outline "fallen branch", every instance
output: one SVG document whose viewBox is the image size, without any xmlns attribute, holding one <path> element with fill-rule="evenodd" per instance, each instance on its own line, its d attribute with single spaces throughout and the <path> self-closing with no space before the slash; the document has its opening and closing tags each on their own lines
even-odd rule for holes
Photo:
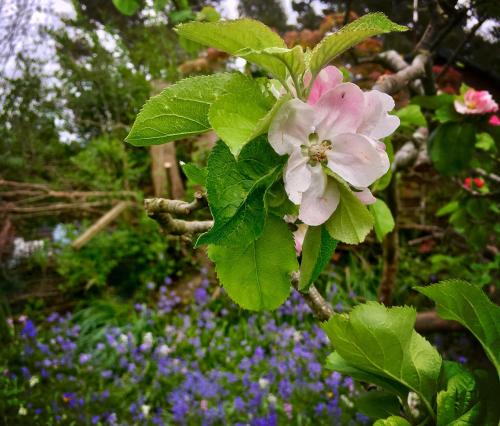
<svg viewBox="0 0 500 426">
<path fill-rule="evenodd" d="M 116 205 L 96 222 L 91 226 L 81 235 L 72 243 L 72 247 L 77 250 L 78 250 L 86 244 L 96 235 L 118 217 L 130 204 L 129 202 L 123 201 Z"/>
<path fill-rule="evenodd" d="M 101 207 L 109 204 L 109 202 L 99 201 L 94 202 L 70 203 L 59 203 L 29 207 L 21 207 L 17 206 L 12 203 L 4 203 L 0 204 L 0 210 L 7 213 L 22 214 L 30 214 L 35 213 L 48 214 L 52 214 L 55 212 L 60 212 L 70 210 L 85 210 L 91 208 L 97 207 Z"/>
<path fill-rule="evenodd" d="M 418 313 L 416 318 L 415 329 L 419 332 L 423 333 L 427 333 L 449 331 L 459 331 L 464 329 L 459 323 L 449 320 L 445 320 L 439 317 L 435 311 L 429 311 L 425 312 Z"/>
</svg>

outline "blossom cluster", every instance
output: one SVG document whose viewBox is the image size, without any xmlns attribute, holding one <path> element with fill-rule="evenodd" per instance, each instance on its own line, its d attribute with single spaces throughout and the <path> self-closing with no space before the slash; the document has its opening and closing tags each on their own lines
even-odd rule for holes
<svg viewBox="0 0 500 426">
<path fill-rule="evenodd" d="M 284 173 L 285 190 L 293 204 L 300 205 L 298 218 L 307 225 L 321 225 L 333 214 L 340 202 L 339 178 L 349 185 L 364 204 L 374 204 L 375 200 L 368 187 L 389 170 L 390 163 L 382 139 L 393 133 L 398 128 L 400 122 L 398 117 L 388 114 L 394 107 L 394 100 L 388 95 L 376 90 L 364 92 L 355 84 L 342 82 L 343 76 L 340 70 L 333 66 L 328 66 L 321 71 L 312 83 L 310 75 L 306 75 L 305 82 L 310 87 L 307 102 L 295 98 L 285 103 L 273 119 L 268 134 L 270 144 L 279 155 L 290 155 Z"/>
<path fill-rule="evenodd" d="M 179 296 L 172 290 L 169 279 L 156 291 L 150 286 L 150 301 L 136 304 L 132 316 L 119 325 L 96 327 L 87 315 L 50 315 L 44 323 L 37 325 L 29 319 L 16 320 L 13 325 L 19 332 L 19 337 L 11 347 L 9 361 L 0 370 L 0 379 L 7 389 L 19 389 L 18 396 L 5 409 L 12 424 L 22 424 L 23 419 L 32 419 L 33 424 L 89 424 L 93 425 L 190 424 L 274 425 L 281 424 L 363 424 L 368 420 L 354 410 L 353 404 L 357 391 L 351 379 L 324 369 L 322 364 L 330 349 L 326 336 L 314 322 L 309 309 L 297 295 L 291 298 L 277 312 L 260 315 L 242 312 L 223 295 L 212 301 L 209 293 L 209 282 L 206 276 L 194 294 L 195 303 L 183 308 Z"/>
</svg>

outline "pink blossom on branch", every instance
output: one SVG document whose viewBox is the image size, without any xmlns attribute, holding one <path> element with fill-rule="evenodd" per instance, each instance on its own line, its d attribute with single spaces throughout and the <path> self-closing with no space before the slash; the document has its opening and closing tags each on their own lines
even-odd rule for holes
<svg viewBox="0 0 500 426">
<path fill-rule="evenodd" d="M 470 88 L 465 93 L 463 98 L 463 102 L 456 100 L 454 104 L 456 111 L 461 114 L 482 114 L 493 113 L 498 111 L 498 104 L 494 100 L 491 95 L 488 91 L 477 91 Z"/>
<path fill-rule="evenodd" d="M 390 163 L 383 143 L 378 140 L 393 133 L 399 125 L 399 119 L 386 113 L 394 108 L 394 101 L 390 96 L 375 90 L 363 93 L 357 85 L 350 83 L 342 83 L 342 74 L 334 67 L 326 67 L 317 77 L 310 91 L 310 96 L 307 103 L 297 99 L 293 99 L 284 104 L 274 118 L 269 131 L 269 142 L 279 155 L 290 155 L 284 173 L 285 189 L 291 201 L 299 206 L 299 219 L 308 225 L 317 226 L 327 221 L 340 203 L 340 193 L 337 181 L 325 173 L 324 166 L 344 180 L 354 188 L 354 192 L 363 203 L 370 204 L 376 200 L 367 187 L 388 171 Z"/>
</svg>

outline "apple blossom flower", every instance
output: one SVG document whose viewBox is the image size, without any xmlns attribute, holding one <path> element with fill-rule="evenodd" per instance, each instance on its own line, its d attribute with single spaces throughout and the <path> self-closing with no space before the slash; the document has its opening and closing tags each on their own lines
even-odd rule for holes
<svg viewBox="0 0 500 426">
<path fill-rule="evenodd" d="M 499 119 L 498 115 L 492 115 L 489 120 L 488 123 L 493 126 L 500 126 L 500 117 Z"/>
<path fill-rule="evenodd" d="M 363 93 L 357 85 L 350 83 L 342 83 L 342 74 L 334 67 L 327 67 L 319 73 L 313 84 L 307 103 L 297 99 L 293 99 L 284 104 L 271 123 L 269 131 L 269 142 L 279 155 L 290 155 L 284 173 L 285 189 L 290 200 L 299 206 L 299 219 L 306 224 L 316 226 L 325 222 L 337 208 L 340 200 L 340 192 L 336 180 L 326 174 L 324 167 L 328 168 L 354 188 L 354 192 L 366 205 L 375 201 L 368 187 L 388 171 L 390 163 L 383 143 L 377 140 L 391 134 L 399 126 L 399 119 L 387 113 L 394 108 L 394 101 L 390 96 L 375 90 Z"/>
<path fill-rule="evenodd" d="M 464 93 L 463 102 L 456 100 L 454 104 L 456 111 L 461 114 L 482 114 L 493 113 L 498 111 L 498 105 L 493 99 L 491 94 L 487 91 L 477 91 L 471 88 Z"/>
</svg>

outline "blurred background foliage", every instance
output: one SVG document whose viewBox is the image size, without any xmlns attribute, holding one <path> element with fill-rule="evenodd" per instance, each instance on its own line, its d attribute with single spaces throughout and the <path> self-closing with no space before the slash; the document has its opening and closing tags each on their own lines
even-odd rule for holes
<svg viewBox="0 0 500 426">
<path fill-rule="evenodd" d="M 329 32 L 369 11 L 383 11 L 394 21 L 411 27 L 408 33 L 367 40 L 339 60 L 348 78 L 366 88 L 389 70 L 380 65 L 361 60 L 389 48 L 410 55 L 430 19 L 427 2 L 410 0 L 364 1 L 307 0 L 299 1 L 260 0 L 222 1 L 133 1 L 134 14 L 122 14 L 111 0 L 37 1 L 11 0 L 0 2 L 0 33 L 7 34 L 0 47 L 0 336 L 11 338 L 7 318 L 23 314 L 40 320 L 53 311 L 79 310 L 73 321 L 88 330 L 96 330 L 115 320 L 117 328 L 136 323 L 142 332 L 148 329 L 146 319 L 139 323 L 132 305 L 157 299 L 150 290 L 171 279 L 182 305 L 192 303 L 201 269 L 208 263 L 202 250 L 192 251 L 190 241 L 162 235 L 156 223 L 144 214 L 141 203 L 146 196 L 190 196 L 197 188 L 176 165 L 179 160 L 203 166 L 215 141 L 212 134 L 151 150 L 132 147 L 122 142 L 141 107 L 149 97 L 182 77 L 235 69 L 256 73 L 255 69 L 228 58 L 226 54 L 177 38 L 172 26 L 186 20 L 215 20 L 236 13 L 258 19 L 280 32 L 288 44 L 312 47 Z M 498 171 L 499 132 L 480 136 L 474 165 L 452 177 L 442 176 L 427 164 L 399 177 L 396 183 L 400 189 L 399 235 L 399 266 L 392 302 L 427 306 L 421 297 L 412 292 L 410 287 L 457 276 L 483 286 L 495 287 L 500 261 L 498 250 L 498 196 L 477 197 L 461 185 L 476 166 Z M 499 100 L 500 64 L 498 57 L 500 3 L 495 0 L 479 0 L 465 3 L 455 14 L 453 25 L 443 29 L 441 41 L 435 47 L 435 74 L 440 91 L 457 94 L 462 83 L 491 92 Z M 372 235 L 367 242 L 357 247 L 340 246 L 316 285 L 337 306 L 345 310 L 357 302 L 376 300 L 384 268 L 383 245 Z M 432 132 L 440 123 L 432 109 L 406 109 L 401 128 L 391 141 L 397 150 L 424 121 Z M 121 201 L 128 207 L 78 249 L 73 245 L 84 232 Z M 241 312 L 236 307 L 222 323 L 229 329 Z M 410 100 L 407 91 L 396 96 L 398 107 L 405 107 Z M 444 8 L 456 9 L 456 1 L 439 1 Z M 215 284 L 213 291 L 218 316 L 221 308 Z M 193 310 L 187 308 L 193 322 L 197 320 Z M 387 199 L 390 195 L 387 190 L 378 194 Z M 499 194 L 492 185 L 488 191 Z"/>
<path fill-rule="evenodd" d="M 52 58 L 34 55 L 32 47 L 24 49 L 22 30 L 4 41 L 0 121 L 0 162 L 3 212 L 1 289 L 9 298 L 29 300 L 29 295 L 53 294 L 53 288 L 66 291 L 59 296 L 63 305 L 97 292 L 110 292 L 131 297 L 136 289 L 162 275 L 181 276 L 196 257 L 180 239 L 166 239 L 141 211 L 140 200 L 145 196 L 189 193 L 196 189 L 176 167 L 177 159 L 202 165 L 213 142 L 210 135 L 183 142 L 165 152 L 134 148 L 122 142 L 139 109 L 150 95 L 184 76 L 240 67 L 223 53 L 178 40 L 172 26 L 183 20 L 213 20 L 230 11 L 261 20 L 282 34 L 289 45 L 313 46 L 328 32 L 368 11 L 382 11 L 395 21 L 413 28 L 407 35 L 386 36 L 383 48 L 394 48 L 403 53 L 410 53 L 430 17 L 423 1 L 416 10 L 412 1 L 274 1 L 244 0 L 237 2 L 124 2 L 135 12 L 123 15 L 112 1 L 87 0 L 29 6 L 21 1 L 4 2 L 4 30 L 29 25 L 28 15 L 42 14 L 47 21 L 37 27 L 36 43 L 54 53 Z M 465 274 L 484 252 L 469 252 L 469 247 L 491 247 L 489 228 L 493 215 L 491 202 L 461 192 L 460 207 L 451 212 L 449 237 L 419 242 L 419 231 L 403 231 L 401 238 L 411 243 L 402 253 L 403 283 L 398 287 L 404 303 L 405 288 L 461 271 Z M 437 74 L 450 58 L 453 63 L 440 84 L 444 91 L 457 91 L 462 81 L 495 92 L 499 79 L 498 61 L 489 52 L 498 47 L 498 2 L 477 0 L 468 8 L 457 9 L 454 25 L 445 32 L 437 49 Z M 434 216 L 439 207 L 456 200 L 445 195 L 456 185 L 427 168 L 416 174 L 403 177 L 402 212 L 404 222 L 448 226 L 447 212 Z M 339 252 L 338 262 L 350 271 L 346 279 L 341 273 L 337 280 L 364 284 L 354 290 L 368 299 L 375 297 L 382 267 L 379 244 L 369 244 Z M 366 88 L 386 71 L 380 66 L 357 61 L 382 50 L 382 43 L 375 39 L 366 41 L 342 59 L 347 77 Z M 132 205 L 80 249 L 76 250 L 70 244 L 103 214 L 121 200 L 128 200 Z M 415 130 L 417 121 L 409 112 L 393 142 L 397 148 Z M 28 253 L 35 240 L 43 240 L 42 256 L 19 255 L 22 244 Z M 495 165 L 495 140 L 485 153 L 485 160 Z M 481 21 L 488 23 L 481 33 L 470 34 L 470 27 Z M 426 267 L 410 266 L 416 250 Z M 455 58 L 452 50 L 464 37 L 468 40 Z M 459 8 L 453 1 L 442 1 L 442 8 Z M 58 14 L 58 7 L 65 3 L 70 13 Z M 404 93 L 397 98 L 400 105 L 407 103 Z M 484 267 L 484 283 L 488 284 L 487 271 L 495 268 Z M 457 234 L 468 235 L 457 246 Z M 479 265 L 492 258 L 487 253 Z M 5 181 L 16 182 L 17 186 L 6 186 Z M 432 131 L 433 116 L 427 116 Z M 14 310 L 23 308 L 14 302 Z M 58 19 L 59 25 L 48 25 Z"/>
</svg>

